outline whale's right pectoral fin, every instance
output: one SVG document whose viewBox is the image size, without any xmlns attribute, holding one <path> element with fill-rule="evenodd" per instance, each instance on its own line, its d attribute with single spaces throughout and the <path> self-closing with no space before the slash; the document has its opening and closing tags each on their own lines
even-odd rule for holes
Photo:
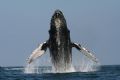
<svg viewBox="0 0 120 80">
<path fill-rule="evenodd" d="M 34 50 L 28 59 L 28 63 L 30 64 L 32 62 L 36 59 L 44 54 L 48 46 L 47 42 L 45 42 L 41 44 L 40 43 L 39 47 Z"/>
<path fill-rule="evenodd" d="M 82 53 L 90 59 L 95 62 L 98 63 L 98 60 L 90 51 L 83 47 L 79 44 L 75 43 L 72 43 L 72 47 L 75 47 L 76 48 Z"/>
</svg>

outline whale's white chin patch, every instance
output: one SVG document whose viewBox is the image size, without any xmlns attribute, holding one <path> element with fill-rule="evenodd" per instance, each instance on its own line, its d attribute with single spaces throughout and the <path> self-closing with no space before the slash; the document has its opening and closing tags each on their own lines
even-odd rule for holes
<svg viewBox="0 0 120 80">
<path fill-rule="evenodd" d="M 61 24 L 61 20 L 58 18 L 56 19 L 55 20 L 55 24 L 56 28 L 60 28 Z"/>
</svg>

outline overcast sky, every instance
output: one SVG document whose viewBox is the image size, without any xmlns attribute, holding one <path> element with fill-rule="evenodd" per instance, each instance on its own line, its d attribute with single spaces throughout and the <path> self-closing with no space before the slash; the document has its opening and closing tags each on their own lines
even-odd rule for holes
<svg viewBox="0 0 120 80">
<path fill-rule="evenodd" d="M 60 9 L 64 14 L 65 17 L 67 21 L 68 28 L 70 29 L 71 33 L 71 40 L 74 42 L 80 43 L 81 44 L 89 49 L 93 51 L 98 58 L 102 65 L 112 64 L 120 64 L 120 0 L 0 0 L 0 65 L 3 66 L 14 66 L 25 65 L 26 58 L 30 55 L 33 50 L 38 46 L 38 44 L 43 42 L 47 40 L 49 36 L 48 31 L 50 27 L 50 21 L 51 17 L 56 9 Z M 76 57 L 76 53 L 81 54 L 75 49 L 73 49 L 73 56 Z M 44 60 L 50 56 L 48 55 L 47 56 L 42 56 L 42 58 L 44 57 Z M 49 54 L 49 51 L 46 53 Z M 75 62 L 78 60 L 74 60 Z"/>
</svg>

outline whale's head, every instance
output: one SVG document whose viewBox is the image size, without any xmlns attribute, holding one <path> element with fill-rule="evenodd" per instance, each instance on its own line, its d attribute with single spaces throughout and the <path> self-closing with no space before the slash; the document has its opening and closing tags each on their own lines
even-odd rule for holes
<svg viewBox="0 0 120 80">
<path fill-rule="evenodd" d="M 55 10 L 55 11 L 51 19 L 51 28 L 55 28 L 55 29 L 63 27 L 64 27 L 68 26 L 66 25 L 66 21 L 64 16 L 62 12 L 59 10 Z"/>
</svg>

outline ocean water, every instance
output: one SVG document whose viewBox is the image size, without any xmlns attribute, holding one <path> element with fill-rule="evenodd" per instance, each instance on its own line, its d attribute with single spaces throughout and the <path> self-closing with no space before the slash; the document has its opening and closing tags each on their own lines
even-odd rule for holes
<svg viewBox="0 0 120 80">
<path fill-rule="evenodd" d="M 97 71 L 83 72 L 79 72 L 63 73 L 52 73 L 48 71 L 52 68 L 49 66 L 39 67 L 39 71 L 42 73 L 36 74 L 38 73 L 34 73 L 28 74 L 24 73 L 24 67 L 0 67 L 0 80 L 120 80 L 120 65 L 103 65 L 105 66 L 100 66 L 100 69 Z"/>
</svg>

